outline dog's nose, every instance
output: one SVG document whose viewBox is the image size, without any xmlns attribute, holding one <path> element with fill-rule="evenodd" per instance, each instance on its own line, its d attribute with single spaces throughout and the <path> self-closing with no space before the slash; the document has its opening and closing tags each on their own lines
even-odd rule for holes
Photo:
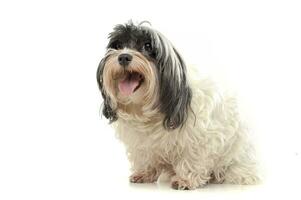
<svg viewBox="0 0 301 200">
<path fill-rule="evenodd" d="M 132 55 L 124 53 L 122 55 L 121 53 L 118 57 L 118 60 L 119 64 L 125 67 L 125 66 L 129 65 L 129 64 L 132 60 Z"/>
</svg>

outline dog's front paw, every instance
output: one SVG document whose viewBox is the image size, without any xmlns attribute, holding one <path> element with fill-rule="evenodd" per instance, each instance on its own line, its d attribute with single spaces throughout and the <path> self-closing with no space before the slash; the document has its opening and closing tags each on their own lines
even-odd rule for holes
<svg viewBox="0 0 301 200">
<path fill-rule="evenodd" d="M 157 173 L 149 172 L 137 172 L 133 174 L 129 177 L 131 183 L 151 183 L 156 182 L 158 178 L 156 174 Z"/>
<path fill-rule="evenodd" d="M 173 178 L 172 176 L 171 182 L 171 186 L 173 189 L 180 190 L 191 190 L 197 188 L 192 185 L 194 184 L 191 184 L 189 180 L 185 180 L 176 176 L 174 176 Z"/>
</svg>

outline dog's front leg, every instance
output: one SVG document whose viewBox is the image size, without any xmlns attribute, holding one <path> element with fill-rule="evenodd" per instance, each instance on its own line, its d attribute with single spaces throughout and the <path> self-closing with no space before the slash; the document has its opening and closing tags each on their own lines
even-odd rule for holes
<svg viewBox="0 0 301 200">
<path fill-rule="evenodd" d="M 132 169 L 133 173 L 130 177 L 130 182 L 135 183 L 152 183 L 157 181 L 159 176 L 161 175 L 163 168 L 161 165 L 156 162 L 156 160 L 152 155 L 141 152 L 136 151 L 135 154 L 137 154 L 129 159 L 132 160 Z M 130 159 L 134 157 L 136 159 Z"/>
<path fill-rule="evenodd" d="M 210 170 L 208 170 L 208 166 L 205 166 L 201 164 L 203 163 L 196 162 L 191 159 L 184 158 L 186 159 L 182 159 L 178 162 L 173 167 L 175 174 L 171 179 L 171 186 L 173 189 L 182 190 L 190 190 L 205 186 L 209 181 L 211 177 L 210 174 Z"/>
</svg>

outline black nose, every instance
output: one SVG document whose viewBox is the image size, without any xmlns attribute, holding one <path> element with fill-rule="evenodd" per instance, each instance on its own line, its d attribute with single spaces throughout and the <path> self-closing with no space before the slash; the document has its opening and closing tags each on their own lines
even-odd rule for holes
<svg viewBox="0 0 301 200">
<path fill-rule="evenodd" d="M 129 64 L 132 60 L 132 56 L 129 54 L 123 53 L 125 54 L 120 54 L 118 57 L 118 61 L 120 65 L 125 66 L 129 65 Z"/>
</svg>

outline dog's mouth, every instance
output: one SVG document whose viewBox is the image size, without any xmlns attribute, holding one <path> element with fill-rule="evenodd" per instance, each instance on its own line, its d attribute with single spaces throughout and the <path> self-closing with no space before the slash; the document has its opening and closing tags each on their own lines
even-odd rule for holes
<svg viewBox="0 0 301 200">
<path fill-rule="evenodd" d="M 144 76 L 141 74 L 137 72 L 133 71 L 126 71 L 124 77 L 119 81 L 118 86 L 120 93 L 125 96 L 129 96 L 138 90 L 141 85 L 142 84 L 144 80 Z"/>
</svg>

